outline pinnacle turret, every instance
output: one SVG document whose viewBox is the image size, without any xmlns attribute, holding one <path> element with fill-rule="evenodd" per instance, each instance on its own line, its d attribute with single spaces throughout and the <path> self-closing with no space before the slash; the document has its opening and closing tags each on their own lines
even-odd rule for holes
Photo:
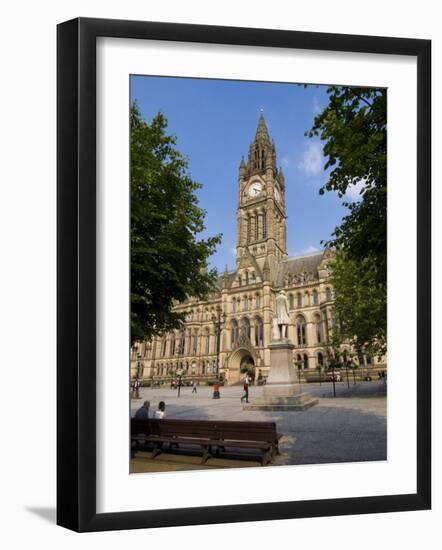
<svg viewBox="0 0 442 550">
<path fill-rule="evenodd" d="M 261 111 L 258 123 L 257 131 L 256 132 L 255 141 L 258 141 L 270 143 L 270 140 L 266 123 L 264 118 L 263 111 Z"/>
</svg>

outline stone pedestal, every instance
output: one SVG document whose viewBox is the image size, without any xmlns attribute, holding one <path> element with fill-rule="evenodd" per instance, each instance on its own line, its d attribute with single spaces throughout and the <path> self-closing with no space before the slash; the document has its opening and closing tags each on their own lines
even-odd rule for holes
<svg viewBox="0 0 442 550">
<path fill-rule="evenodd" d="M 273 341 L 269 344 L 270 352 L 270 372 L 265 386 L 263 386 L 263 396 L 260 398 L 254 398 L 250 403 L 243 406 L 243 410 L 304 410 L 317 404 L 319 400 L 311 398 L 308 394 L 302 393 L 301 387 L 297 379 L 296 372 L 293 366 L 293 350 L 295 346 L 288 340 Z"/>
</svg>

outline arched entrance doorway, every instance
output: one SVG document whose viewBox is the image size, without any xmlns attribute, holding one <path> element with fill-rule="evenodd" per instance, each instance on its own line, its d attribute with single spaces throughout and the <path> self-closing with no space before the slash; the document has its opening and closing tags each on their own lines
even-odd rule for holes
<svg viewBox="0 0 442 550">
<path fill-rule="evenodd" d="M 251 351 L 244 348 L 240 348 L 232 353 L 228 361 L 227 382 L 229 385 L 237 383 L 245 376 L 241 371 L 243 368 L 248 367 L 253 370 L 255 366 L 255 360 Z"/>
</svg>

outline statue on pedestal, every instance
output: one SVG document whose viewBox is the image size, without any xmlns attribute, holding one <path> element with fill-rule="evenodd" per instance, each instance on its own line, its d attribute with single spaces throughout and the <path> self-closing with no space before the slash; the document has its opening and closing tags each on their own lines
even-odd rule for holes
<svg viewBox="0 0 442 550">
<path fill-rule="evenodd" d="M 288 338 L 288 326 L 290 322 L 289 311 L 289 304 L 285 292 L 281 290 L 275 301 L 275 316 L 273 322 L 273 338 L 280 340 Z"/>
</svg>

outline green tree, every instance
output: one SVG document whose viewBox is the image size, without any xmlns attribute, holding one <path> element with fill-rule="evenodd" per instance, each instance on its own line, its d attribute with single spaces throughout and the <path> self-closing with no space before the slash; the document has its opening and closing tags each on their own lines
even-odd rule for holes
<svg viewBox="0 0 442 550">
<path fill-rule="evenodd" d="M 167 120 L 161 113 L 157 114 L 149 126 L 142 118 L 137 105 L 133 103 L 130 113 L 131 147 L 131 343 L 157 335 L 182 325 L 185 315 L 172 310 L 174 304 L 192 296 L 203 299 L 215 289 L 217 274 L 215 270 L 206 270 L 207 260 L 221 240 L 221 235 L 202 239 L 197 238 L 204 229 L 205 210 L 201 210 L 195 192 L 202 186 L 191 179 L 188 170 L 188 162 L 176 148 L 176 137 L 166 134 Z"/>
<path fill-rule="evenodd" d="M 341 250 L 337 253 L 333 263 L 332 280 L 336 294 L 334 307 L 336 320 L 334 333 L 332 339 L 335 347 L 344 341 L 350 341 L 358 354 L 366 353 L 370 355 L 385 353 L 387 336 L 386 299 L 386 285 L 376 282 L 377 274 L 377 269 L 372 257 L 368 256 L 362 259 L 354 259 Z"/>
<path fill-rule="evenodd" d="M 332 86 L 327 89 L 329 103 L 315 118 L 313 125 L 307 135 L 311 137 L 318 136 L 324 143 L 323 152 L 327 160 L 324 169 L 329 171 L 328 180 L 319 192 L 334 191 L 342 198 L 354 185 L 361 185 L 360 200 L 353 202 L 343 202 L 349 211 L 326 244 L 336 250 L 336 259 L 333 268 L 332 281 L 336 291 L 336 301 L 335 305 L 341 328 L 340 333 L 343 337 L 352 339 L 361 349 L 368 349 L 382 353 L 386 348 L 386 303 L 387 267 L 386 262 L 387 240 L 387 99 L 385 89 Z"/>
</svg>

